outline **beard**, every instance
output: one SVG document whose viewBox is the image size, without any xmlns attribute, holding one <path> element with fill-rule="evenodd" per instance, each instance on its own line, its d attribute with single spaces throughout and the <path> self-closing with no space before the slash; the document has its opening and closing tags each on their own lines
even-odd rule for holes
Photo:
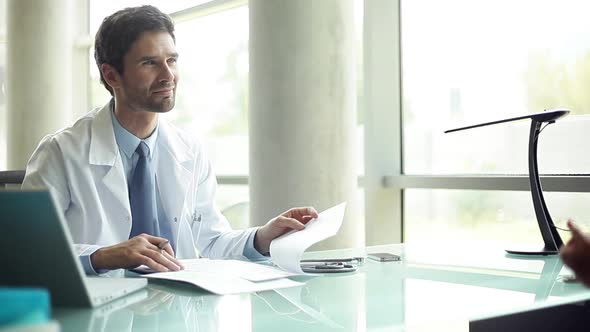
<svg viewBox="0 0 590 332">
<path fill-rule="evenodd" d="M 164 113 L 168 112 L 174 108 L 175 104 L 176 86 L 174 88 L 171 95 L 163 97 L 151 94 L 150 92 L 159 89 L 164 88 L 171 85 L 165 85 L 159 84 L 158 87 L 147 89 L 140 89 L 127 86 L 125 87 L 126 103 L 131 109 L 138 111 L 144 111 L 156 113 Z"/>
<path fill-rule="evenodd" d="M 163 97 L 158 98 L 150 97 L 145 98 L 142 100 L 141 107 L 146 111 L 157 113 L 165 113 L 173 109 L 175 105 L 175 99 L 176 89 L 174 89 L 171 96 L 167 97 Z"/>
</svg>

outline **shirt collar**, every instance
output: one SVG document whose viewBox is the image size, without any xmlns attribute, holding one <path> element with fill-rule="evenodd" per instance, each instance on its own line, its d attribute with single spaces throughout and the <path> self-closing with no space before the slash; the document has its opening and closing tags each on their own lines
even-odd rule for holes
<svg viewBox="0 0 590 332">
<path fill-rule="evenodd" d="M 114 104 L 111 100 L 111 110 L 112 120 L 116 141 L 119 148 L 128 158 L 132 157 L 140 143 L 143 141 L 148 145 L 149 149 L 149 159 L 153 158 L 153 153 L 156 143 L 158 135 L 159 128 L 158 124 L 151 135 L 143 140 L 134 135 L 122 126 L 116 117 L 114 113 Z"/>
</svg>

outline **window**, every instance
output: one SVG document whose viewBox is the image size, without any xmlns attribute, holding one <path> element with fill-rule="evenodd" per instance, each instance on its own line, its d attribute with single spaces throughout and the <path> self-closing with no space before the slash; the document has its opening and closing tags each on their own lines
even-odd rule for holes
<svg viewBox="0 0 590 332">
<path fill-rule="evenodd" d="M 587 152 L 587 130 L 590 126 L 590 99 L 587 92 L 590 87 L 590 26 L 584 23 L 584 13 L 590 9 L 590 4 L 580 1 L 499 1 L 475 2 L 464 0 L 439 1 L 429 0 L 414 0 L 401 2 L 401 46 L 403 141 L 403 173 L 420 177 L 424 175 L 483 175 L 528 174 L 527 150 L 530 121 L 510 123 L 444 135 L 444 130 L 471 124 L 560 108 L 571 109 L 570 115 L 545 129 L 539 139 L 539 170 L 541 174 L 584 174 L 590 172 L 590 156 Z M 471 190 L 406 189 L 404 199 L 404 237 L 408 241 L 436 238 L 494 240 L 537 243 L 541 241 L 528 188 L 520 192 Z M 582 223 L 590 214 L 587 208 L 590 197 L 587 193 L 546 193 L 545 198 L 550 212 L 556 224 L 564 226 L 568 216 Z M 565 240 L 570 236 L 562 231 Z"/>
<path fill-rule="evenodd" d="M 217 174 L 234 175 L 248 175 L 248 169 L 248 40 L 248 7 L 243 6 L 227 11 L 176 24 L 177 47 L 179 52 L 180 80 L 175 111 L 165 114 L 183 129 L 199 137 L 207 146 Z"/>
<path fill-rule="evenodd" d="M 402 230 L 403 234 L 392 234 L 392 241 L 427 241 L 435 237 L 444 239 L 511 240 L 518 242 L 537 242 L 540 236 L 529 193 L 527 156 L 529 121 L 514 122 L 443 135 L 444 130 L 472 124 L 559 108 L 571 109 L 571 114 L 544 129 L 539 139 L 539 166 L 548 209 L 559 227 L 569 216 L 586 228 L 590 187 L 590 157 L 585 146 L 590 118 L 590 99 L 586 93 L 590 83 L 590 28 L 582 17 L 589 5 L 581 1 L 488 1 L 475 3 L 465 0 L 436 1 L 432 0 L 400 0 L 395 2 L 365 1 L 365 57 L 369 59 L 365 68 L 365 84 L 371 131 L 379 130 L 379 135 L 366 135 L 367 147 L 378 146 L 389 153 L 376 155 L 367 166 L 371 171 L 367 174 L 368 184 L 384 183 L 385 190 L 370 188 L 378 197 L 367 196 L 367 202 L 386 200 L 388 204 L 375 205 L 370 211 L 387 211 L 376 215 L 376 227 L 367 222 L 367 235 L 381 234 L 378 225 L 393 223 L 393 230 Z M 569 236 L 566 231 L 561 233 L 565 241 Z"/>
<path fill-rule="evenodd" d="M 526 191 L 447 190 L 443 189 L 406 189 L 404 197 L 405 225 L 405 242 L 412 242 L 451 241 L 456 242 L 487 242 L 504 243 L 507 249 L 512 244 L 541 244 L 542 240 L 536 219 L 530 193 Z M 569 218 L 573 218 L 578 224 L 590 219 L 590 212 L 587 207 L 590 200 L 590 193 L 579 193 L 545 192 L 545 199 L 552 218 L 555 224 L 565 228 L 565 221 Z M 568 232 L 558 231 L 565 242 L 570 236 Z"/>
<path fill-rule="evenodd" d="M 180 55 L 179 62 L 181 70 L 180 82 L 175 110 L 166 115 L 182 129 L 197 136 L 206 146 L 212 163 L 221 183 L 217 194 L 217 203 L 222 210 L 228 207 L 249 201 L 248 185 L 229 184 L 230 177 L 247 178 L 249 168 L 248 105 L 248 70 L 249 66 L 248 51 L 248 6 L 241 6 L 236 8 L 176 24 L 177 47 Z M 244 222 L 248 217 L 247 210 L 231 219 L 233 228 L 242 228 L 248 226 Z"/>
<path fill-rule="evenodd" d="M 525 121 L 443 135 L 444 130 L 471 124 L 560 108 L 571 109 L 571 114 L 545 130 L 539 138 L 539 172 L 548 174 L 587 173 L 590 168 L 590 155 L 584 145 L 573 143 L 587 141 L 586 130 L 590 124 L 590 98 L 587 92 L 590 79 L 590 25 L 584 23 L 584 14 L 590 8 L 590 4 L 582 1 L 499 1 L 475 2 L 464 0 L 438 1 L 436 0 L 402 1 L 402 54 L 404 158 L 404 173 L 412 174 L 528 174 L 527 149 L 529 122 Z"/>
</svg>

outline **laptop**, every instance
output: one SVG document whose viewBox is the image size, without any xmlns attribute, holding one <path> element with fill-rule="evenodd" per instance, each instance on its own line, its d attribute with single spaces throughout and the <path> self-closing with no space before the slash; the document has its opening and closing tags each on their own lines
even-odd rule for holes
<svg viewBox="0 0 590 332">
<path fill-rule="evenodd" d="M 0 276 L 0 286 L 35 286 L 49 289 L 53 306 L 96 307 L 141 289 L 147 285 L 147 280 L 140 278 L 124 278 L 90 277 L 86 276 L 73 246 L 71 237 L 62 215 L 56 208 L 51 194 L 47 191 L 0 191 L 0 266 L 2 266 Z"/>
</svg>

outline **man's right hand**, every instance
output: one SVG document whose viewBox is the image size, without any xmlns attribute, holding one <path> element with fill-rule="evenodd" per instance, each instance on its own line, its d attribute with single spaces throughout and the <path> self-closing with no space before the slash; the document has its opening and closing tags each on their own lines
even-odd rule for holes
<svg viewBox="0 0 590 332">
<path fill-rule="evenodd" d="M 167 240 L 166 239 L 145 234 L 141 234 L 124 242 L 111 246 L 99 249 L 93 253 L 90 257 L 92 265 L 95 270 L 105 269 L 112 270 L 121 268 L 126 269 L 136 268 L 142 264 L 158 272 L 177 271 L 183 269 L 181 263 L 174 257 L 174 253 L 172 248 L 169 243 L 160 250 L 157 245 Z"/>
</svg>

